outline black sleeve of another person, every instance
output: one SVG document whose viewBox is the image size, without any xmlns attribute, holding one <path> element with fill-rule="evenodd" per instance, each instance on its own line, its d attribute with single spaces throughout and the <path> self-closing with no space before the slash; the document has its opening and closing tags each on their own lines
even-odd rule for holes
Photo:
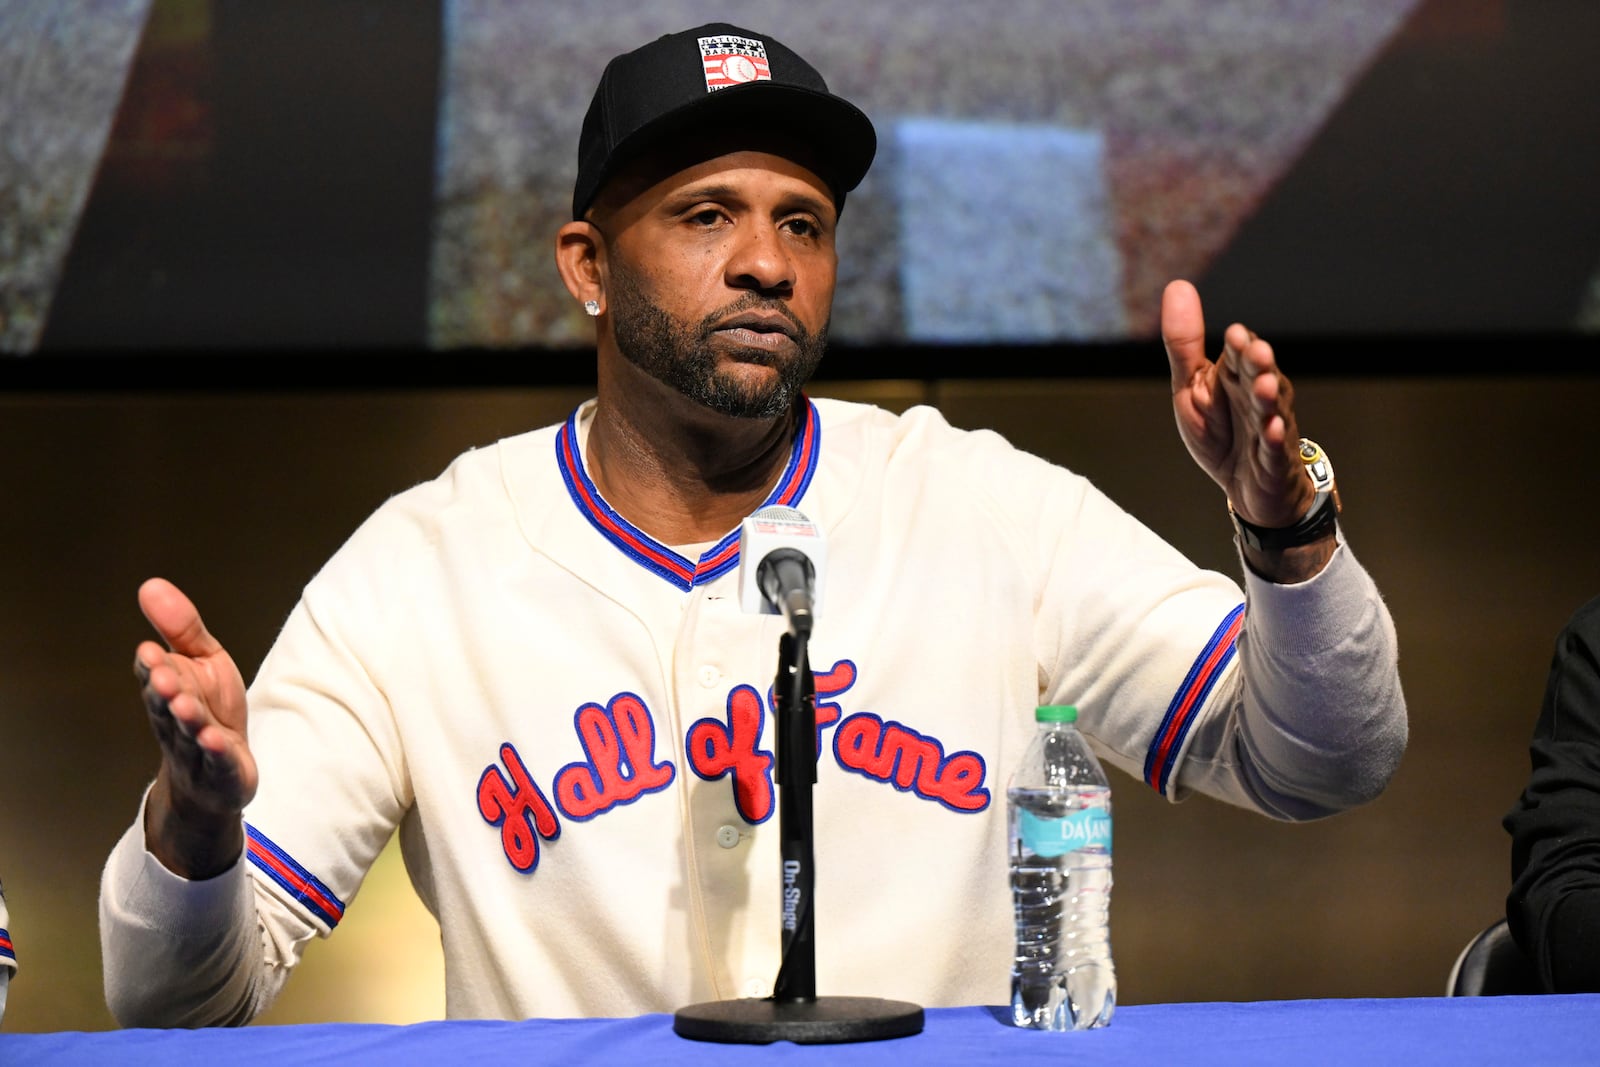
<svg viewBox="0 0 1600 1067">
<path fill-rule="evenodd" d="M 1600 991 L 1600 597 L 1584 605 L 1570 619 L 1558 637 L 1541 709 L 1530 747 L 1531 773 L 1520 798 L 1503 822 L 1512 839 L 1512 887 L 1507 899 L 1507 919 L 1515 941 L 1534 959 L 1546 990 L 1559 993 Z"/>
</svg>

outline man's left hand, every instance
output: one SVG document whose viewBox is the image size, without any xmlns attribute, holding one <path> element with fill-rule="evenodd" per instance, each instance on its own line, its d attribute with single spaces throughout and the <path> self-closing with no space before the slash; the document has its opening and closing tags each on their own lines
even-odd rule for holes
<svg viewBox="0 0 1600 1067">
<path fill-rule="evenodd" d="M 1264 527 L 1292 527 L 1312 506 L 1315 491 L 1303 468 L 1298 449 L 1300 434 L 1295 420 L 1292 384 L 1279 368 L 1272 347 L 1239 322 L 1225 330 L 1221 355 L 1214 363 L 1206 354 L 1203 313 L 1199 295 L 1191 283 L 1181 280 L 1170 282 L 1163 293 L 1161 313 L 1162 336 L 1170 362 L 1174 412 L 1180 435 L 1197 464 L 1223 489 L 1235 512 L 1246 521 Z"/>
</svg>

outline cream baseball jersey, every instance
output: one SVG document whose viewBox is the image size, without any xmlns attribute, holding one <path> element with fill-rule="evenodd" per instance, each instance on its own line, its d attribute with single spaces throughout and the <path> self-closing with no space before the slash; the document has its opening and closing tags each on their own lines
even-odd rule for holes
<svg viewBox="0 0 1600 1067">
<path fill-rule="evenodd" d="M 250 741 L 261 768 L 261 790 L 247 811 L 248 857 L 271 985 L 312 937 L 334 931 L 376 855 L 397 828 L 413 884 L 441 924 L 450 1016 L 519 1018 L 666 1011 L 712 998 L 767 995 L 781 959 L 772 696 L 782 619 L 740 610 L 737 529 L 713 546 L 667 547 L 608 508 L 583 465 L 587 404 L 566 422 L 465 454 L 439 477 L 381 506 L 309 584 L 251 687 Z M 1189 789 L 1290 816 L 1298 787 L 1331 810 L 1353 786 L 1306 755 L 1308 733 L 1353 726 L 1326 693 L 1281 724 L 1241 712 L 1236 675 L 1244 596 L 1232 579 L 1197 568 L 1079 476 L 1014 449 L 994 433 L 958 431 L 926 407 L 897 416 L 868 406 L 807 401 L 789 464 L 767 502 L 800 508 L 828 538 L 827 596 L 809 647 L 818 709 L 815 805 L 817 988 L 825 994 L 883 996 L 934 1006 L 1005 1001 L 1011 939 L 1003 790 L 1040 702 L 1074 702 L 1101 758 L 1171 797 Z M 1345 560 L 1340 596 L 1356 601 L 1369 632 L 1336 638 L 1378 661 L 1393 633 L 1363 570 Z M 1363 717 L 1396 700 L 1380 667 L 1350 703 Z M 1329 670 L 1328 657 L 1306 657 L 1285 671 Z M 1311 676 L 1274 684 L 1327 691 Z"/>
</svg>

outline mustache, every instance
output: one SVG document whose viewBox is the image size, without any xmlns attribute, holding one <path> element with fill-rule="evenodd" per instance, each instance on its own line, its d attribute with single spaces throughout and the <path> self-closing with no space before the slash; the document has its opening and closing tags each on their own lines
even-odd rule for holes
<svg viewBox="0 0 1600 1067">
<path fill-rule="evenodd" d="M 720 323 L 735 315 L 750 311 L 773 311 L 783 316 L 793 328 L 795 342 L 803 343 L 810 340 L 811 334 L 785 302 L 764 297 L 757 293 L 751 292 L 703 318 L 699 326 L 699 331 L 702 338 L 710 336 Z"/>
</svg>

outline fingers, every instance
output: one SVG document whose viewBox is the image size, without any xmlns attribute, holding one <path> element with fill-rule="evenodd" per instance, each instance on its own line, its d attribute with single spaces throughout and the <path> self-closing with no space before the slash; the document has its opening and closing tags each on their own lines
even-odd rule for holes
<svg viewBox="0 0 1600 1067">
<path fill-rule="evenodd" d="M 184 663 L 173 663 L 165 649 L 153 642 L 145 641 L 137 648 L 135 659 L 135 674 L 141 688 L 141 695 L 151 726 L 164 750 L 177 754 L 186 749 L 199 749 L 199 737 L 212 720 L 203 702 L 193 690 L 185 685 L 185 674 L 192 676 L 192 666 Z"/>
<path fill-rule="evenodd" d="M 1190 382 L 1200 369 L 1209 363 L 1205 348 L 1203 311 L 1199 295 L 1192 284 L 1184 280 L 1173 280 L 1163 291 L 1161 306 L 1161 331 L 1171 370 L 1174 391 Z"/>
<path fill-rule="evenodd" d="M 192 662 L 169 653 L 157 643 L 146 640 L 136 650 L 134 669 L 150 726 L 157 739 L 175 789 L 189 796 L 204 798 L 203 805 L 239 809 L 248 799 L 250 788 L 246 779 L 254 765 L 238 734 L 219 722 L 202 696 Z"/>
<path fill-rule="evenodd" d="M 133 665 L 148 719 L 162 751 L 162 781 L 173 806 L 228 816 L 241 812 L 254 795 L 258 777 L 247 741 L 247 714 L 245 686 L 231 658 L 206 628 L 191 600 L 167 580 L 152 578 L 140 587 L 138 597 L 142 611 L 167 645 L 149 639 L 137 645 Z"/>
<path fill-rule="evenodd" d="M 1161 316 L 1162 335 L 1172 368 L 1175 386 L 1187 382 L 1195 370 L 1209 362 L 1205 347 L 1204 318 L 1199 294 L 1192 284 L 1184 280 L 1174 280 L 1168 284 L 1162 295 Z M 1275 377 L 1276 365 L 1271 346 L 1241 324 L 1233 323 L 1225 332 L 1223 350 L 1219 369 L 1227 376 L 1249 384 L 1254 391 L 1257 382 Z M 1263 385 L 1260 397 L 1270 400 L 1275 397 L 1276 385 Z"/>
<path fill-rule="evenodd" d="M 209 633 L 192 601 L 173 584 L 163 578 L 151 578 L 142 584 L 138 593 L 139 604 L 144 615 L 173 651 L 186 656 L 202 656 L 211 655 L 222 650 L 220 643 Z"/>
<path fill-rule="evenodd" d="M 1276 363 L 1275 354 L 1270 344 L 1242 325 L 1235 323 L 1225 331 L 1222 358 L 1224 387 L 1234 392 L 1238 406 L 1249 413 L 1263 444 L 1274 449 L 1283 444 L 1287 433 L 1288 402 L 1292 394 Z"/>
</svg>

